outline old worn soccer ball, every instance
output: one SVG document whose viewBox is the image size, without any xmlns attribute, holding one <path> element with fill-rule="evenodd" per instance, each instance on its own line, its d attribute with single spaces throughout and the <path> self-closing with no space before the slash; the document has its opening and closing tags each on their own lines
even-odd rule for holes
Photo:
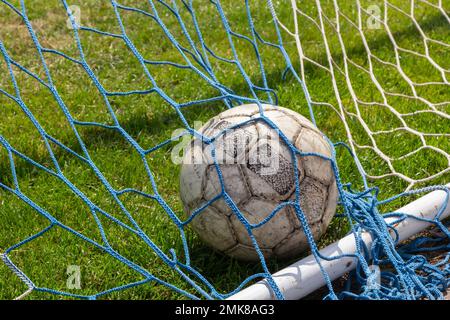
<svg viewBox="0 0 450 320">
<path fill-rule="evenodd" d="M 321 132 L 306 118 L 288 109 L 267 105 L 261 105 L 265 118 L 261 116 L 259 107 L 255 103 L 230 109 L 213 118 L 198 131 L 207 138 L 203 139 L 193 139 L 185 151 L 180 178 L 180 192 L 185 212 L 189 217 L 195 214 L 191 224 L 201 239 L 218 251 L 241 260 L 253 261 L 259 259 L 251 238 L 245 225 L 245 221 L 254 226 L 252 233 L 264 257 L 290 258 L 298 255 L 310 247 L 295 209 L 294 202 L 300 205 L 312 233 L 316 240 L 324 233 L 335 212 L 337 204 L 337 190 L 335 178 L 330 160 L 309 153 L 319 154 L 330 159 L 332 154 L 331 148 Z M 286 141 L 290 141 L 303 154 L 293 154 Z M 296 181 L 298 177 L 300 194 L 298 201 L 296 199 Z M 266 219 L 266 223 L 258 225 Z"/>
</svg>

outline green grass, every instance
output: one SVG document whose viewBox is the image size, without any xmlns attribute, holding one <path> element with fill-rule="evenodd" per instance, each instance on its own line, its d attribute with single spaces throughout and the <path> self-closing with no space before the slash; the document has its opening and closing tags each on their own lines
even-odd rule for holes
<svg viewBox="0 0 450 320">
<path fill-rule="evenodd" d="M 10 257 L 38 286 L 66 291 L 67 265 L 80 265 L 82 273 L 82 290 L 69 290 L 76 294 L 92 294 L 141 279 L 138 274 L 104 253 L 60 228 L 55 229 L 14 251 Z M 15 156 L 15 164 L 21 192 L 63 223 L 93 239 L 101 241 L 100 234 L 88 207 L 59 180 Z M 138 154 L 121 135 L 110 129 L 78 126 L 78 130 L 94 162 L 115 189 L 133 188 L 152 194 L 152 188 Z M 80 37 L 87 61 L 105 88 L 111 92 L 151 89 L 151 85 L 138 62 L 122 40 L 80 30 Z M 142 148 L 147 149 L 170 138 L 173 131 L 184 126 L 175 110 L 155 94 L 110 97 L 109 101 L 121 125 Z M 113 124 L 102 97 L 81 67 L 54 54 L 44 54 L 55 85 L 73 117 L 79 121 Z M 15 69 L 22 99 L 48 134 L 80 153 L 81 148 L 63 113 L 50 93 L 28 75 Z M 193 266 L 222 292 L 232 290 L 248 276 L 261 270 L 260 265 L 239 262 L 211 251 L 191 230 L 186 229 Z M 0 95 L 0 133 L 14 147 L 45 166 L 52 168 L 51 159 L 37 131 L 19 107 L 4 95 Z M 154 201 L 140 196 L 127 194 L 120 197 L 128 210 L 151 239 L 167 254 L 172 247 L 183 258 L 179 231 L 161 207 Z M 45 6 L 37 2 L 27 3 L 27 13 L 42 45 L 65 53 L 74 57 L 78 56 L 72 30 L 66 28 L 66 16 L 60 1 L 46 1 Z M 0 189 L 0 252 L 48 226 L 48 221 L 11 193 Z M 101 221 L 113 247 L 124 256 L 161 278 L 191 292 L 189 286 L 139 239 L 101 216 Z M 140 13 L 120 11 L 127 34 L 145 58 L 183 63 L 182 59 L 155 23 Z M 88 165 L 54 145 L 53 149 L 65 176 L 94 203 L 124 222 L 125 216 Z M 0 39 L 13 58 L 43 79 L 45 74 L 25 25 L 5 4 L 0 4 Z M 179 103 L 211 97 L 218 93 L 191 71 L 167 66 L 148 66 L 161 89 Z M 284 67 L 280 53 L 271 47 L 260 46 L 270 87 L 276 89 L 280 104 L 305 115 L 309 114 L 301 87 L 289 76 L 285 81 L 280 78 Z M 178 216 L 183 217 L 178 188 L 179 167 L 171 162 L 173 142 L 146 157 L 160 194 Z M 207 0 L 196 6 L 196 14 L 207 43 L 220 56 L 233 58 L 215 9 Z M 82 8 L 82 25 L 113 33 L 121 33 L 109 1 L 71 1 Z M 407 160 L 394 161 L 395 169 L 415 179 L 431 175 L 448 167 L 445 157 L 435 152 L 422 151 Z M 306 61 L 304 66 L 308 88 L 314 100 L 337 105 L 328 73 Z M 394 37 L 403 48 L 424 53 L 424 46 L 410 20 L 392 9 L 389 13 Z M 379 147 L 386 154 L 397 157 L 417 149 L 421 142 L 413 135 L 400 131 L 376 136 Z M 418 4 L 417 15 L 427 36 L 450 44 L 449 26 L 437 10 Z M 107 299 L 172 299 L 181 297 L 165 287 L 152 283 L 107 295 Z M 302 38 L 308 57 L 328 66 L 321 36 L 311 22 L 299 15 Z M 330 107 L 317 105 L 314 109 L 318 127 L 334 141 L 347 140 L 342 123 Z M 440 80 L 434 69 L 424 58 L 402 53 L 402 68 L 416 82 Z M 210 57 L 219 81 L 241 95 L 249 95 L 248 88 L 236 67 Z M 360 105 L 361 115 L 373 131 L 386 130 L 400 124 L 385 107 Z M 422 132 L 450 133 L 449 119 L 424 112 L 405 119 L 410 127 Z M 373 61 L 373 71 L 386 91 L 411 94 L 410 89 L 394 68 Z M 366 73 L 350 65 L 350 76 L 354 90 L 361 101 L 381 102 L 381 96 Z M 368 63 L 361 38 L 348 22 L 342 21 L 342 33 L 349 58 L 368 69 Z M 364 30 L 374 55 L 395 64 L 394 51 L 384 30 Z M 27 289 L 8 268 L 0 264 L 0 298 L 9 299 L 19 295 Z M 261 85 L 257 60 L 251 47 L 243 40 L 235 39 L 240 60 L 254 83 Z M 234 31 L 250 36 L 243 4 L 223 0 L 224 9 Z M 266 40 L 275 41 L 265 1 L 259 0 L 252 5 L 255 25 Z M 183 113 L 189 123 L 204 122 L 225 109 L 224 104 L 212 104 L 185 108 Z M 353 163 L 347 153 L 338 148 L 339 169 L 344 181 L 361 185 Z M 389 171 L 379 157 L 370 150 L 361 150 L 359 157 L 369 174 L 378 175 Z M 417 88 L 420 96 L 432 101 L 450 101 L 448 86 L 430 85 Z M 407 188 L 406 181 L 393 177 L 377 181 L 384 199 Z M 425 109 L 424 104 L 418 100 L 389 96 L 389 103 L 402 113 Z M 321 247 L 347 233 L 346 221 L 335 219 L 320 243 Z M 450 49 L 430 43 L 431 58 L 449 71 Z M 11 186 L 13 182 L 5 148 L 0 148 L 0 182 Z M 369 138 L 357 120 L 349 114 L 347 121 L 357 143 L 366 145 Z M 178 22 L 158 3 L 162 19 L 178 40 L 183 38 Z M 355 112 L 344 78 L 337 73 L 336 78 L 343 105 L 351 112 Z M 327 26 L 331 51 L 336 65 L 344 67 L 338 40 Z M 290 6 L 282 3 L 276 6 L 280 20 L 293 30 L 293 21 Z M 3 58 L 0 62 L 0 89 L 14 93 Z M 286 47 L 296 69 L 300 67 L 293 39 L 283 32 Z M 426 137 L 426 142 L 450 153 L 450 138 Z M 343 12 L 355 21 L 357 12 L 350 2 L 340 3 Z M 317 18 L 311 1 L 299 1 L 299 7 L 311 16 Z M 128 0 L 121 3 L 150 11 L 147 3 Z M 61 298 L 53 295 L 35 292 L 28 296 L 33 299 Z M 323 10 L 333 18 L 332 1 L 323 1 Z M 275 271 L 289 262 L 269 261 L 270 270 Z M 426 184 L 438 184 L 450 181 L 448 173 Z M 398 200 L 386 209 L 398 207 L 412 198 Z M 438 107 L 443 113 L 450 114 L 450 104 Z M 391 1 L 408 11 L 408 5 L 400 1 Z M 192 35 L 194 26 L 186 25 Z M 188 17 L 186 10 L 181 10 L 184 18 Z M 448 13 L 450 5 L 443 1 Z M 18 1 L 11 2 L 19 8 Z"/>
</svg>

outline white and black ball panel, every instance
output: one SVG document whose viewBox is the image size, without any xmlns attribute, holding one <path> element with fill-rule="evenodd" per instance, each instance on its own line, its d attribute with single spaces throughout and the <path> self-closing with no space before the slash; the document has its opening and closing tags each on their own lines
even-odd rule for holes
<svg viewBox="0 0 450 320">
<path fill-rule="evenodd" d="M 284 200 L 288 198 L 295 188 L 296 173 L 301 181 L 303 175 L 301 167 L 298 163 L 296 172 L 293 160 L 293 154 L 285 143 L 281 141 L 277 132 L 263 122 L 257 122 L 256 126 L 258 133 L 258 141 L 249 152 L 248 157 L 248 161 L 245 172 L 252 193 L 261 197 L 274 200 Z M 266 158 L 271 160 L 267 163 L 263 162 Z M 300 131 L 299 127 L 296 131 Z"/>
<path fill-rule="evenodd" d="M 214 138 L 213 143 L 203 145 L 203 150 L 204 156 L 207 160 L 208 164 L 213 164 L 216 162 L 230 164 L 243 163 L 247 154 L 249 149 L 257 142 L 257 130 L 253 123 L 245 123 L 247 119 L 240 117 L 238 117 L 221 120 L 212 124 L 212 127 L 204 127 L 199 130 L 208 138 Z M 233 126 L 241 124 L 241 126 L 233 128 Z M 216 157 L 213 157 L 213 149 Z M 223 131 L 228 128 L 230 130 Z"/>
<path fill-rule="evenodd" d="M 247 200 L 251 197 L 251 194 L 243 176 L 241 167 L 237 165 L 219 165 L 220 170 L 227 173 L 226 179 L 223 180 L 225 190 L 237 205 Z M 215 165 L 209 165 L 206 174 L 204 177 L 204 191 L 203 195 L 204 199 L 213 199 L 222 193 L 222 187 L 219 178 L 217 169 Z M 218 209 L 223 213 L 230 215 L 232 214 L 232 210 L 223 199 L 220 199 L 215 202 L 212 205 Z"/>
<path fill-rule="evenodd" d="M 294 228 L 288 216 L 288 208 L 285 207 L 272 217 L 269 221 L 257 228 L 253 229 L 253 233 L 256 238 L 260 247 L 266 249 L 270 249 L 274 247 L 292 232 Z M 256 198 L 254 197 L 246 203 L 242 205 L 241 212 L 248 222 L 254 225 L 262 222 L 274 211 L 277 205 L 272 201 Z M 233 227 L 236 232 L 236 236 L 240 244 L 252 246 L 252 242 L 245 227 L 236 215 L 231 216 L 231 220 Z"/>
<path fill-rule="evenodd" d="M 325 210 L 327 206 L 327 200 L 328 186 L 322 184 L 321 182 L 309 177 L 305 177 L 305 178 L 300 184 L 300 206 L 302 210 L 305 214 L 308 220 L 308 223 L 314 224 L 322 220 Z"/>
<path fill-rule="evenodd" d="M 318 129 L 310 120 L 294 111 L 283 107 L 276 107 L 275 109 L 280 113 L 281 113 L 294 120 L 303 128 L 307 128 L 317 132 L 317 133 L 321 133 Z"/>
<path fill-rule="evenodd" d="M 295 142 L 295 146 L 303 153 L 312 153 L 321 155 L 328 158 L 332 158 L 332 153 L 330 145 L 326 141 L 321 134 L 313 130 L 303 127 Z M 302 156 L 302 162 L 305 173 L 305 175 L 320 181 L 326 185 L 329 185 L 335 178 L 330 160 L 324 159 L 318 156 L 312 155 Z"/>
<path fill-rule="evenodd" d="M 288 159 L 280 157 L 278 167 L 279 167 L 278 172 L 268 174 L 266 173 L 262 174 L 262 172 L 268 168 L 260 164 L 248 164 L 243 171 L 244 171 L 252 194 L 266 199 L 275 200 L 285 200 L 291 195 L 295 188 L 295 175 L 294 168 Z"/>
<path fill-rule="evenodd" d="M 325 227 L 328 226 L 335 214 L 339 198 L 339 193 L 337 187 L 336 181 L 334 181 L 328 186 L 327 199 L 326 207 L 324 213 L 322 220 L 322 222 Z"/>
<path fill-rule="evenodd" d="M 277 151 L 278 161 L 277 171 L 269 175 L 267 169 L 268 163 L 263 159 L 258 163 L 258 157 L 264 145 L 263 137 L 270 136 L 273 141 L 280 142 L 277 131 L 269 127 L 260 117 L 258 105 L 246 105 L 227 110 L 207 123 L 200 131 L 209 137 L 219 135 L 215 142 L 232 157 L 232 163 L 221 163 L 220 167 L 224 178 L 224 187 L 243 216 L 252 224 L 260 222 L 266 217 L 283 201 L 295 199 L 295 177 L 300 183 L 300 205 L 307 219 L 315 239 L 319 239 L 336 212 L 337 192 L 335 180 L 330 161 L 314 156 L 306 157 L 296 156 L 298 167 L 295 173 L 292 153 L 284 143 L 279 143 Z M 192 226 L 204 241 L 216 249 L 238 259 L 252 261 L 259 259 L 246 229 L 223 198 L 212 203 L 203 216 L 199 215 L 194 219 Z M 291 258 L 310 247 L 293 207 L 287 206 L 272 218 L 267 224 L 252 230 L 257 242 L 265 257 Z M 312 152 L 331 157 L 331 148 L 323 136 L 310 121 L 290 110 L 279 107 L 264 105 L 264 113 L 301 152 Z M 188 168 L 183 164 L 180 188 L 185 210 L 188 215 L 192 214 L 194 208 L 209 201 L 221 193 L 221 187 L 215 166 L 209 161 L 205 167 Z M 244 149 L 242 158 L 236 143 L 248 140 L 236 139 L 236 135 L 240 137 L 247 137 L 251 140 Z M 254 120 L 242 126 L 227 130 L 227 134 L 219 134 L 226 129 L 250 119 Z M 206 154 L 209 149 L 203 144 L 200 151 Z M 266 153 L 272 151 L 270 143 L 267 143 Z M 199 184 L 202 198 L 198 200 L 199 188 Z M 185 195 L 193 191 L 193 195 Z"/>
<path fill-rule="evenodd" d="M 282 132 L 290 142 L 295 141 L 302 127 L 296 120 L 291 117 L 286 116 L 286 114 L 278 110 L 275 109 L 264 112 L 265 117 L 269 118 L 271 122 L 279 128 L 283 128 Z M 267 135 L 267 131 L 271 130 L 269 134 L 273 135 L 277 133 L 268 123 L 261 119 L 259 114 L 252 117 L 254 119 L 260 119 L 257 126 L 260 136 Z"/>
<path fill-rule="evenodd" d="M 224 251 L 234 247 L 237 243 L 234 230 L 231 224 L 229 217 L 211 207 L 207 207 L 196 216 L 194 218 L 191 223 L 193 227 L 197 232 L 200 238 L 214 248 L 220 251 Z"/>
<path fill-rule="evenodd" d="M 224 111 L 214 118 L 223 119 L 225 119 L 233 117 L 249 117 L 249 118 L 256 113 L 260 111 L 257 104 L 246 104 L 236 107 L 234 107 L 230 109 Z M 270 106 L 268 105 L 262 105 L 265 106 Z"/>
<path fill-rule="evenodd" d="M 310 248 L 306 235 L 303 230 L 303 228 L 299 228 L 301 229 L 296 229 L 284 239 L 276 246 L 273 249 L 275 256 L 285 259 L 289 259 L 297 256 L 301 254 Z M 322 227 L 320 223 L 316 223 L 309 226 L 315 241 L 322 235 Z"/>
<path fill-rule="evenodd" d="M 199 161 L 197 160 L 203 158 L 202 146 L 191 143 L 189 147 L 186 149 L 186 153 L 184 158 L 180 176 L 180 190 L 189 190 L 189 192 L 181 192 L 181 199 L 184 205 L 190 210 L 195 209 L 196 205 L 198 205 L 203 197 L 203 192 L 204 188 L 203 184 L 203 180 L 206 173 L 207 165 L 204 160 Z"/>
</svg>

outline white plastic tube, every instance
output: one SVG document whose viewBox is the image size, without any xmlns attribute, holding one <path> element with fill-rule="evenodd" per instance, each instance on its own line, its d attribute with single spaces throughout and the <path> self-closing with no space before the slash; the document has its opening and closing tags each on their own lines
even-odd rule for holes
<svg viewBox="0 0 450 320">
<path fill-rule="evenodd" d="M 299 299 L 311 293 L 325 285 L 324 277 L 314 257 L 311 255 L 273 274 L 273 278 L 286 299 Z M 446 197 L 446 192 L 438 190 L 430 193 L 403 207 L 396 212 L 398 212 L 428 219 L 433 219 L 444 204 Z M 275 299 L 271 289 L 266 280 L 262 280 L 230 297 L 229 300 L 266 300 Z M 349 257 L 330 261 L 321 260 L 322 267 L 328 274 L 331 280 L 335 280 L 356 267 L 356 258 Z M 354 234 L 350 234 L 340 240 L 320 250 L 321 255 L 330 257 L 345 254 L 352 254 L 356 252 L 356 246 Z M 431 225 L 425 222 L 413 219 L 406 219 L 395 226 L 399 236 L 400 241 L 407 239 L 413 235 L 419 233 Z M 370 250 L 372 243 L 372 239 L 369 233 L 362 233 L 362 239 Z M 445 210 L 440 218 L 443 219 L 450 216 L 450 200 Z M 385 222 L 392 223 L 397 218 L 387 218 Z"/>
</svg>

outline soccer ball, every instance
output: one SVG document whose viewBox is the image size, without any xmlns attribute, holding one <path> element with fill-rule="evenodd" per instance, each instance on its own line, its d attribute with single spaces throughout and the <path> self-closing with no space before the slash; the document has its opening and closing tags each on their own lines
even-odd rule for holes
<svg viewBox="0 0 450 320">
<path fill-rule="evenodd" d="M 331 148 L 321 132 L 306 118 L 288 109 L 262 104 L 263 118 L 257 104 L 250 104 L 231 108 L 208 121 L 199 131 L 206 138 L 202 139 L 193 139 L 185 151 L 180 178 L 180 192 L 185 212 L 190 217 L 195 214 L 190 224 L 202 240 L 217 250 L 240 260 L 254 261 L 259 259 L 245 222 L 253 226 L 252 234 L 265 258 L 293 258 L 308 249 L 309 245 L 299 218 L 301 212 L 295 209 L 295 204 L 299 204 L 316 241 L 324 233 L 335 212 L 337 204 L 337 189 L 330 159 L 332 154 Z M 285 141 L 289 141 L 303 154 L 294 154 Z M 296 201 L 296 182 L 298 178 L 299 184 L 299 197 Z M 305 153 L 322 154 L 325 158 L 314 155 L 302 155 Z"/>
</svg>

